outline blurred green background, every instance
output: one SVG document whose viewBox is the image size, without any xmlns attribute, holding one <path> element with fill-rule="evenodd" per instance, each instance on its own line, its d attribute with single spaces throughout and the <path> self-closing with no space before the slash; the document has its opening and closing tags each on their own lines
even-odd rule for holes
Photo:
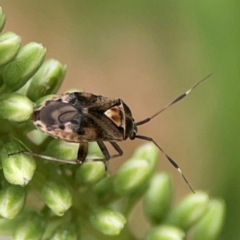
<svg viewBox="0 0 240 240">
<path fill-rule="evenodd" d="M 75 0 L 65 1 L 61 0 L 41 1 L 23 0 L 25 1 L 7 0 L 0 3 L 7 16 L 7 23 L 4 31 L 12 31 L 21 36 L 24 43 L 35 41 L 43 44 L 48 50 L 48 58 L 55 58 L 68 66 L 67 77 L 60 91 L 72 88 L 84 89 L 85 91 L 110 97 L 123 99 L 132 110 L 135 120 L 141 120 L 151 115 L 171 100 L 189 88 L 196 82 L 210 73 L 215 73 L 210 79 L 198 88 L 186 99 L 176 105 L 151 122 L 139 129 L 140 134 L 153 137 L 180 165 L 194 189 L 201 189 L 208 192 L 211 196 L 225 199 L 227 207 L 227 217 L 221 239 L 240 239 L 240 193 L 238 183 L 240 183 L 240 155 L 239 151 L 240 141 L 239 107 L 240 89 L 240 1 L 185 1 L 127 0 L 115 1 L 79 1 Z M 161 155 L 158 168 L 172 173 L 176 189 L 176 201 L 181 198 L 190 191 L 178 173 Z M 132 142 L 127 141 L 121 144 L 125 155 L 111 162 L 110 169 L 113 173 L 130 156 L 136 146 L 142 144 L 141 140 Z M 147 228 L 147 224 L 139 216 L 139 210 L 132 215 L 133 220 L 129 223 L 136 235 L 142 236 Z"/>
</svg>

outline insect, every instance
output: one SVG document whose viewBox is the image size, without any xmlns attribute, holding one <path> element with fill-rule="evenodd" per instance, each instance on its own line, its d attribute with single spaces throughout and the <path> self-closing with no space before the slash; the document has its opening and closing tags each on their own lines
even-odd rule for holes
<svg viewBox="0 0 240 240">
<path fill-rule="evenodd" d="M 134 140 L 136 138 L 149 141 L 155 144 L 168 160 L 181 174 L 185 181 L 193 192 L 194 192 L 178 165 L 162 148 L 159 144 L 155 142 L 152 138 L 138 134 L 138 126 L 145 124 L 167 109 L 167 108 L 176 103 L 188 95 L 196 87 L 212 75 L 211 73 L 208 76 L 198 82 L 187 91 L 179 96 L 153 115 L 141 121 L 137 122 L 134 121 L 130 108 L 120 99 L 113 99 L 84 92 L 80 92 L 66 93 L 53 98 L 44 102 L 34 110 L 32 119 L 36 128 L 53 137 L 61 139 L 65 141 L 79 143 L 79 146 L 76 161 L 70 161 L 34 153 L 24 151 L 23 153 L 43 158 L 44 159 L 71 164 L 81 164 L 88 160 L 86 158 L 88 150 L 88 142 L 96 141 L 105 158 L 95 159 L 93 161 L 107 161 L 111 159 L 122 155 L 124 153 L 117 143 L 129 139 Z M 109 142 L 116 151 L 117 153 L 113 155 L 110 155 L 108 150 L 104 143 L 105 142 Z"/>
</svg>

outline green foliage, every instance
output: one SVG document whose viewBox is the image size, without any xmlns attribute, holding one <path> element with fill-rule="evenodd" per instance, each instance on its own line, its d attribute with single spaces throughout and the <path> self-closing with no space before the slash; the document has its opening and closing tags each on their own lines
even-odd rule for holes
<svg viewBox="0 0 240 240">
<path fill-rule="evenodd" d="M 192 193 L 173 208 L 173 187 L 169 175 L 165 173 L 153 173 L 158 159 L 158 150 L 151 144 L 147 144 L 137 149 L 131 158 L 125 162 L 115 175 L 106 174 L 104 164 L 91 162 L 87 163 L 80 167 L 37 159 L 22 153 L 21 150 L 27 150 L 52 156 L 66 159 L 70 161 L 76 159 L 76 145 L 45 137 L 42 133 L 36 132 L 30 120 L 34 105 L 38 104 L 31 101 L 40 101 L 39 98 L 46 98 L 46 94 L 56 94 L 64 78 L 66 66 L 55 60 L 47 60 L 43 62 L 46 50 L 42 45 L 32 42 L 20 48 L 21 39 L 13 33 L 0 33 L 0 39 L 6 39 L 0 42 L 0 48 L 4 54 L 0 68 L 1 87 L 0 92 L 0 121 L 1 125 L 0 144 L 1 169 L 0 214 L 0 230 L 5 234 L 12 235 L 14 240 L 21 239 L 109 239 L 136 239 L 128 228 L 129 215 L 136 203 L 144 197 L 144 209 L 146 217 L 150 224 L 149 230 L 146 234 L 144 240 L 183 239 L 190 234 L 195 239 L 209 239 L 217 239 L 224 220 L 224 205 L 222 201 L 217 199 L 211 200 L 207 194 L 202 192 Z M 101 154 L 96 146 L 92 144 L 88 152 L 89 157 Z M 0 7 L 0 30 L 4 26 L 5 16 Z"/>
</svg>

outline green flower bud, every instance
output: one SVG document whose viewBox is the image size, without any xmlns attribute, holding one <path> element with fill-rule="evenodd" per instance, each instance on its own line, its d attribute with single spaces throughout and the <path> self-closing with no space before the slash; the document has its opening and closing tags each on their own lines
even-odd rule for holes
<svg viewBox="0 0 240 240">
<path fill-rule="evenodd" d="M 13 219 L 14 218 L 21 212 L 23 208 L 25 203 L 26 193 L 25 188 L 23 188 L 19 186 L 13 185 L 9 185 L 0 191 L 0 215 L 5 218 L 9 219 Z"/>
<path fill-rule="evenodd" d="M 173 225 L 175 225 L 183 229 L 183 230 L 187 230 L 188 229 L 199 221 L 207 211 L 209 200 L 209 198 L 207 194 L 202 192 L 196 192 L 195 194 L 191 194 L 181 201 L 178 205 L 170 214 L 167 222 Z"/>
<path fill-rule="evenodd" d="M 59 226 L 53 235 L 50 239 L 51 240 L 76 240 L 80 239 L 78 237 L 76 225 L 75 225 L 71 223 L 65 223 L 60 226 Z"/>
<path fill-rule="evenodd" d="M 112 236 L 117 235 L 120 233 L 124 226 L 126 222 L 126 221 L 125 217 L 119 212 L 107 209 L 99 209 L 94 213 L 92 214 L 90 219 L 93 226 L 101 232 L 106 235 L 110 235 Z"/>
<path fill-rule="evenodd" d="M 16 34 L 11 32 L 7 32 L 7 33 L 0 34 L 0 66 L 1 66 L 11 61 L 17 54 L 21 46 L 21 38 L 17 35 Z"/>
<path fill-rule="evenodd" d="M 173 196 L 173 188 L 171 180 L 168 174 L 164 173 L 158 173 L 151 179 L 149 187 L 145 195 L 143 205 L 144 203 L 144 210 L 145 214 L 150 221 L 155 224 L 159 223 L 165 218 L 169 211 L 171 207 Z"/>
<path fill-rule="evenodd" d="M 24 148 L 20 142 L 14 139 L 6 144 L 3 145 L 0 151 L 0 156 L 4 175 L 7 181 L 12 184 L 24 186 L 28 184 L 28 183 L 32 178 L 36 168 L 36 164 L 32 157 L 32 156 L 26 154 L 20 153 L 19 152 L 27 148 Z M 9 155 L 9 154 L 18 153 L 13 155 Z"/>
<path fill-rule="evenodd" d="M 38 146 L 42 144 L 48 137 L 48 135 L 42 132 L 37 129 L 35 129 L 33 130 L 29 132 L 28 132 L 27 136 L 30 140 L 33 143 Z"/>
<path fill-rule="evenodd" d="M 106 174 L 105 165 L 103 162 L 98 161 L 96 162 L 86 162 L 80 166 L 78 168 L 76 172 L 76 180 L 81 183 L 90 184 L 92 184 L 101 180 L 105 175 Z"/>
<path fill-rule="evenodd" d="M 152 172 L 151 165 L 148 160 L 144 159 L 135 159 L 126 162 L 123 164 L 115 176 L 113 184 L 116 193 L 120 195 L 128 195 L 133 192 L 138 190 L 138 189 L 142 187 L 142 184 L 146 182 Z"/>
<path fill-rule="evenodd" d="M 153 171 L 155 168 L 156 164 L 159 159 L 159 149 L 152 143 L 146 143 L 141 146 L 136 150 L 134 151 L 133 155 L 130 160 L 139 159 L 147 159 L 150 164 L 149 168 L 150 167 Z"/>
<path fill-rule="evenodd" d="M 223 225 L 225 214 L 225 205 L 223 201 L 213 199 L 215 200 L 210 200 L 208 210 L 206 213 L 194 229 L 193 239 L 196 240 L 213 240 L 218 239 L 218 237 Z"/>
<path fill-rule="evenodd" d="M 94 185 L 93 190 L 98 199 L 102 199 L 109 195 L 109 194 L 112 189 L 112 179 L 110 175 L 111 174 L 106 173 L 105 177 L 103 178 L 98 182 Z"/>
<path fill-rule="evenodd" d="M 33 42 L 28 44 L 21 48 L 18 54 L 14 60 L 10 63 L 4 67 L 3 73 L 3 77 L 5 85 L 10 89 L 13 91 L 15 91 L 19 89 L 26 84 L 27 81 L 34 75 L 41 65 L 44 59 L 46 53 L 46 49 L 40 44 L 38 44 Z"/>
<path fill-rule="evenodd" d="M 43 218 L 43 217 L 36 213 L 31 212 L 30 214 L 30 212 L 23 215 L 21 222 L 20 220 L 14 231 L 13 235 L 13 239 L 16 240 L 23 240 L 38 239 L 42 239 L 41 237 L 43 236 L 45 228 L 45 222 Z"/>
<path fill-rule="evenodd" d="M 43 196 L 44 200 L 47 205 L 56 215 L 61 216 L 71 207 L 72 203 L 72 198 L 71 194 L 66 186 L 62 184 L 55 182 L 51 181 L 46 184 L 43 190 Z"/>
<path fill-rule="evenodd" d="M 33 112 L 34 104 L 26 97 L 20 94 L 16 93 L 11 93 L 13 94 L 4 94 L 0 96 L 0 118 L 5 119 L 10 121 L 21 122 L 28 120 L 31 116 Z"/>
<path fill-rule="evenodd" d="M 44 96 L 49 94 L 56 93 L 59 89 L 64 78 L 66 70 L 66 67 L 56 60 L 52 59 L 50 59 L 43 63 L 43 64 L 38 71 L 33 77 L 31 80 L 31 83 L 28 89 L 27 96 L 33 101 L 35 101 L 40 98 Z"/>
<path fill-rule="evenodd" d="M 91 184 L 95 183 L 99 181 L 105 176 L 106 172 L 106 167 L 104 162 L 100 161 L 88 161 L 90 162 L 85 162 L 82 166 L 77 169 L 76 174 L 76 180 L 81 183 L 90 184 Z M 96 142 L 92 142 L 88 144 L 88 154 L 86 159 L 99 159 L 104 158 L 104 157 L 98 146 Z"/>
<path fill-rule="evenodd" d="M 145 236 L 144 240 L 181 240 L 185 239 L 185 233 L 180 229 L 174 226 L 166 225 L 162 225 L 164 226 L 153 227 L 155 228 L 150 229 L 146 236 Z"/>
<path fill-rule="evenodd" d="M 53 141 L 52 139 L 43 153 L 42 153 L 43 155 L 55 157 L 61 159 L 72 161 L 76 161 L 78 148 L 79 144 L 77 143 L 73 143 L 67 142 L 57 139 L 53 139 Z"/>
<path fill-rule="evenodd" d="M 6 19 L 6 15 L 3 13 L 2 8 L 1 6 L 0 9 L 0 33 L 2 31 L 5 25 Z"/>
<path fill-rule="evenodd" d="M 88 152 L 87 159 L 100 159 L 104 158 L 104 156 L 99 147 L 97 143 L 95 142 L 89 142 L 88 145 Z"/>
</svg>

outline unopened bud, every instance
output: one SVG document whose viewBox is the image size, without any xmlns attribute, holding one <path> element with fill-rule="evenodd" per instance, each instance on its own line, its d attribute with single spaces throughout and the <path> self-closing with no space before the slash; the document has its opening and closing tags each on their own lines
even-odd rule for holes
<svg viewBox="0 0 240 240">
<path fill-rule="evenodd" d="M 34 76 L 32 77 L 30 86 L 29 87 L 27 92 L 27 96 L 33 101 L 35 101 L 44 96 L 47 95 L 55 93 L 58 91 L 64 78 L 66 70 L 66 66 L 61 64 L 58 60 L 50 59 L 43 63 L 42 65 Z"/>
<path fill-rule="evenodd" d="M 11 93 L 9 94 L 2 94 L 0 97 L 0 118 L 5 119 L 10 121 L 21 122 L 28 120 L 31 116 L 33 112 L 34 105 L 27 97 L 17 93 Z"/>
<path fill-rule="evenodd" d="M 1 66 L 11 61 L 17 54 L 21 46 L 21 39 L 19 36 L 12 32 L 8 32 L 6 33 L 0 34 L 0 66 Z"/>
<path fill-rule="evenodd" d="M 94 227 L 104 234 L 106 235 L 110 235 L 112 236 L 117 235 L 120 233 L 126 222 L 126 220 L 124 216 L 119 212 L 107 209 L 98 209 L 100 210 L 96 210 L 91 217 L 91 219 L 90 219 Z"/>
<path fill-rule="evenodd" d="M 0 214 L 3 218 L 12 219 L 16 217 L 22 210 L 25 204 L 26 192 L 25 188 L 19 186 L 13 185 L 9 185 L 5 187 L 0 191 Z"/>
<path fill-rule="evenodd" d="M 72 198 L 71 194 L 66 186 L 56 182 L 55 182 L 52 181 L 47 183 L 43 190 L 43 196 L 44 200 L 47 205 L 56 215 L 61 216 L 71 207 L 72 203 Z"/>
<path fill-rule="evenodd" d="M 19 89 L 26 84 L 27 81 L 34 75 L 41 65 L 44 59 L 46 53 L 46 49 L 40 44 L 33 42 L 28 44 L 21 48 L 18 54 L 14 60 L 11 63 L 7 64 L 3 71 L 3 76 L 4 82 L 7 87 L 13 91 L 15 91 Z"/>
<path fill-rule="evenodd" d="M 7 181 L 12 184 L 24 186 L 28 184 L 28 183 L 32 178 L 36 168 L 36 164 L 32 157 L 32 156 L 21 153 L 20 152 L 25 149 L 20 142 L 14 139 L 14 140 L 3 145 L 0 151 L 0 156 L 4 175 Z"/>
</svg>

